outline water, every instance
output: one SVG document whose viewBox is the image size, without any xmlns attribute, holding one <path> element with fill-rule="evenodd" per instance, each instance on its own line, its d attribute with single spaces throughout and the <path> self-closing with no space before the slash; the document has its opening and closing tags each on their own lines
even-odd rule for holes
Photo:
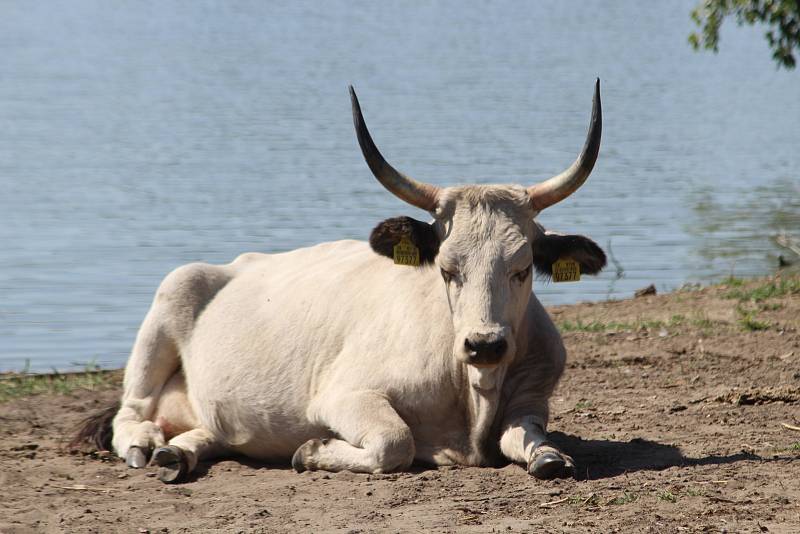
<svg viewBox="0 0 800 534">
<path fill-rule="evenodd" d="M 610 249 L 625 273 L 619 280 L 612 264 L 603 275 L 574 284 L 538 284 L 536 292 L 548 304 L 623 297 L 652 282 L 661 290 L 731 274 L 746 276 L 770 273 L 780 252 L 769 238 L 781 229 L 800 231 L 800 72 L 777 72 L 760 31 L 725 23 L 719 55 L 693 53 L 687 43 L 692 2 L 559 2 L 523 4 L 507 1 L 481 7 L 461 2 L 430 3 L 416 9 L 396 3 L 337 1 L 323 3 L 74 1 L 65 2 L 3 2 L 0 13 L 0 370 L 20 370 L 29 358 L 33 370 L 64 369 L 83 361 L 121 367 L 159 280 L 172 268 L 190 261 L 228 262 L 242 251 L 278 251 L 338 238 L 364 238 L 380 219 L 403 214 L 426 217 L 385 192 L 369 174 L 353 135 L 346 85 L 354 83 L 376 141 L 391 162 L 412 176 L 441 185 L 468 182 L 534 183 L 564 169 L 580 150 L 588 123 L 594 77 L 601 76 L 605 127 L 600 159 L 591 179 L 575 196 L 543 213 L 540 220 L 554 230 L 585 233 Z"/>
</svg>

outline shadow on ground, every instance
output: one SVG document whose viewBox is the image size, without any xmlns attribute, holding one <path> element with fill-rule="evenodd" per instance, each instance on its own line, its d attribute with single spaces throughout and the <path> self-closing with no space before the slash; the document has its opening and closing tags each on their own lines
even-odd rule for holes
<svg viewBox="0 0 800 534">
<path fill-rule="evenodd" d="M 558 432 L 548 434 L 549 439 L 575 460 L 576 468 L 575 479 L 580 480 L 593 480 L 612 477 L 627 473 L 645 470 L 661 470 L 673 467 L 728 464 L 743 461 L 769 461 L 759 456 L 745 452 L 722 456 L 713 455 L 701 458 L 693 458 L 684 456 L 680 449 L 673 445 L 666 445 L 638 438 L 626 442 L 607 440 L 585 440 L 579 437 Z"/>
<path fill-rule="evenodd" d="M 685 467 L 729 464 L 744 461 L 772 461 L 767 458 L 743 451 L 735 454 L 727 455 L 712 455 L 700 458 L 685 457 L 680 449 L 673 445 L 667 445 L 639 438 L 635 438 L 627 442 L 608 440 L 585 440 L 577 436 L 552 431 L 547 437 L 562 450 L 574 458 L 576 466 L 575 480 L 594 480 L 608 478 L 639 471 L 658 471 L 673 467 Z M 254 469 L 265 468 L 292 471 L 288 463 L 267 463 L 243 457 L 224 457 Z M 195 471 L 191 474 L 186 482 L 192 482 L 206 476 L 210 468 L 218 459 L 199 463 Z M 406 471 L 417 474 L 436 468 L 436 466 L 415 463 Z"/>
</svg>

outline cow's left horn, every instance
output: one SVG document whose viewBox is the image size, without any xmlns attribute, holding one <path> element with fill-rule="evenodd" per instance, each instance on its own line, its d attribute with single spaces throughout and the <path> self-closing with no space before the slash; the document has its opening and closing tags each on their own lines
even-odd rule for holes
<svg viewBox="0 0 800 534">
<path fill-rule="evenodd" d="M 349 89 L 351 98 L 354 124 L 359 144 L 366 162 L 374 175 L 383 186 L 395 195 L 406 202 L 427 211 L 434 211 L 437 205 L 440 189 L 435 186 L 417 181 L 401 173 L 392 167 L 383 157 L 372 140 L 365 123 L 356 94 L 351 85 Z"/>
<path fill-rule="evenodd" d="M 591 120 L 585 144 L 580 154 L 574 163 L 567 169 L 561 173 L 543 182 L 528 188 L 528 192 L 534 209 L 540 211 L 566 198 L 581 186 L 589 176 L 598 157 L 601 139 L 602 121 L 602 116 L 599 86 L 600 82 L 599 77 L 596 82 Z"/>
</svg>

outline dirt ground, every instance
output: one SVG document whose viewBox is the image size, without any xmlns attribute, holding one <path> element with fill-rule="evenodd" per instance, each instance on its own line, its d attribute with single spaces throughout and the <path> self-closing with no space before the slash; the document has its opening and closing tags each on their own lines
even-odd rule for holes
<svg viewBox="0 0 800 534">
<path fill-rule="evenodd" d="M 132 470 L 106 452 L 72 453 L 63 450 L 64 439 L 80 419 L 119 396 L 119 372 L 105 388 L 19 397 L 0 404 L 0 532 L 510 532 L 800 532 L 800 424 L 800 278 L 750 281 L 615 302 L 556 307 L 550 310 L 564 335 L 571 360 L 552 402 L 551 438 L 576 458 L 577 479 L 542 482 L 528 476 L 522 467 L 424 469 L 387 475 L 311 472 L 296 474 L 287 466 L 270 466 L 234 459 L 202 464 L 191 482 L 168 487 L 154 478 L 154 468 Z"/>
</svg>

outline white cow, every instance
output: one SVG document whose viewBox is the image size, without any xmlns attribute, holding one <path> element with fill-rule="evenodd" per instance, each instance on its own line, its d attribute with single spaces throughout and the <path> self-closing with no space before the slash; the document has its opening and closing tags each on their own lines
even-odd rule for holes
<svg viewBox="0 0 800 534">
<path fill-rule="evenodd" d="M 291 461 L 295 469 L 377 473 L 408 468 L 414 460 L 435 465 L 490 465 L 506 459 L 526 465 L 529 472 L 541 479 L 569 475 L 573 461 L 546 440 L 548 400 L 564 368 L 565 352 L 559 333 L 532 291 L 532 268 L 546 275 L 559 257 L 577 260 L 582 273 L 595 274 L 605 265 L 605 253 L 589 238 L 547 233 L 533 219 L 541 210 L 568 196 L 586 180 L 598 156 L 601 132 L 599 79 L 595 88 L 591 124 L 584 149 L 570 169 L 536 186 L 488 185 L 439 188 L 416 181 L 396 171 L 381 156 L 367 131 L 355 93 L 351 90 L 354 120 L 361 149 L 372 172 L 387 189 L 408 203 L 431 212 L 432 224 L 403 217 L 386 220 L 374 228 L 369 242 L 339 241 L 279 254 L 244 254 L 228 265 L 191 264 L 178 268 L 163 280 L 139 332 L 125 372 L 124 393 L 113 423 L 113 449 L 133 467 L 143 467 L 151 453 L 164 483 L 184 480 L 200 460 L 228 453 L 272 461 Z M 402 239 L 411 264 L 417 248 L 420 266 L 397 264 L 390 258 Z M 82 435 L 109 430 L 110 416 L 90 422 Z"/>
</svg>

